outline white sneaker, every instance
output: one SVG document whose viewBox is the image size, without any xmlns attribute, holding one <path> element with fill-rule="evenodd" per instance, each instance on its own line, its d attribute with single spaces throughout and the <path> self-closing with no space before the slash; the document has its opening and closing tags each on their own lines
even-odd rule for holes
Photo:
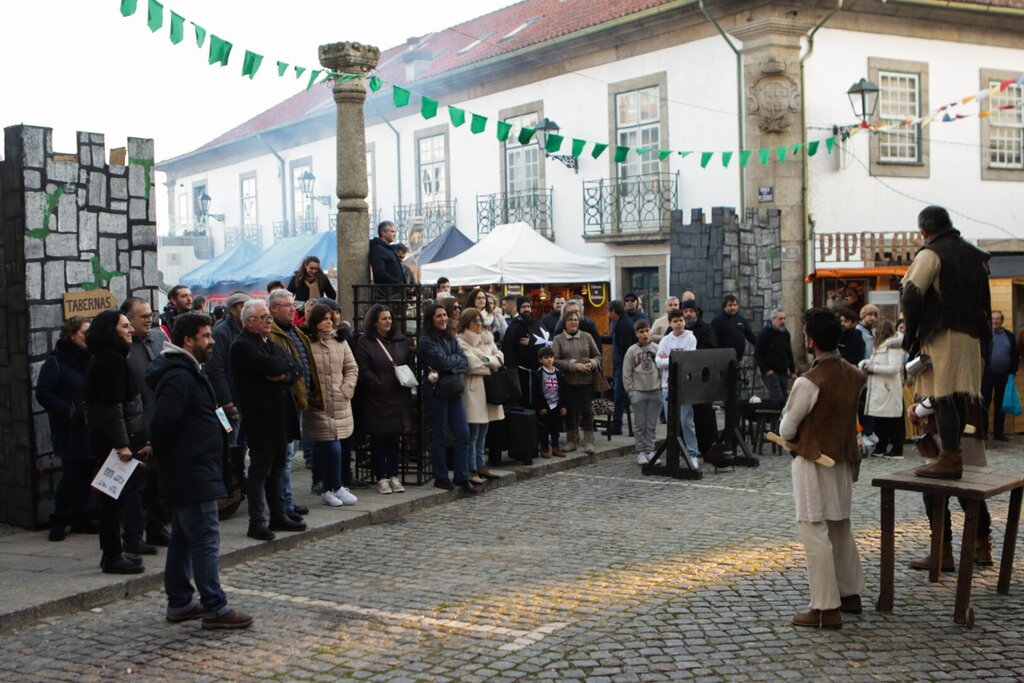
<svg viewBox="0 0 1024 683">
<path fill-rule="evenodd" d="M 399 478 L 395 477 L 391 477 L 388 481 L 390 488 L 393 493 L 400 493 L 405 492 L 405 489 L 401 482 Z"/>
<path fill-rule="evenodd" d="M 865 443 L 873 447 L 879 442 L 879 438 L 876 434 L 872 434 L 863 437 Z"/>
<path fill-rule="evenodd" d="M 346 505 L 354 505 L 358 501 L 357 497 L 350 492 L 347 488 L 342 487 L 333 492 L 334 496 L 340 500 Z"/>
<path fill-rule="evenodd" d="M 343 506 L 343 502 L 335 496 L 333 492 L 329 491 L 326 491 L 321 494 L 321 498 L 324 504 L 333 507 Z"/>
<path fill-rule="evenodd" d="M 392 492 L 388 479 L 379 479 L 377 486 L 377 492 L 380 494 L 391 494 Z"/>
<path fill-rule="evenodd" d="M 648 463 L 651 456 L 647 453 L 637 452 L 636 459 L 638 465 L 643 465 Z"/>
</svg>

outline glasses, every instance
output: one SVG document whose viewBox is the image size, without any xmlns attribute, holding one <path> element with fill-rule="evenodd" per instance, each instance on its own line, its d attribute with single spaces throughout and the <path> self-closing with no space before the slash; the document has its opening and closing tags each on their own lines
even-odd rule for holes
<svg viewBox="0 0 1024 683">
<path fill-rule="evenodd" d="M 482 325 L 483 323 L 482 318 L 473 318 L 469 323 L 469 324 L 474 325 Z"/>
<path fill-rule="evenodd" d="M 272 316 L 268 314 L 262 315 L 250 315 L 245 319 L 251 319 L 255 318 L 264 321 L 269 321 L 273 319 Z"/>
</svg>

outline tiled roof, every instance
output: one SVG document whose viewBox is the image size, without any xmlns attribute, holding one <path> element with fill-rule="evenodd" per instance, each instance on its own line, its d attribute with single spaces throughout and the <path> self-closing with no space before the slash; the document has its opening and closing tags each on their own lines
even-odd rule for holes
<svg viewBox="0 0 1024 683">
<path fill-rule="evenodd" d="M 416 75 L 418 81 L 603 24 L 629 15 L 672 3 L 678 0 L 523 0 L 517 3 L 435 33 L 421 37 L 418 43 L 398 45 L 382 52 L 377 74 L 388 83 L 401 85 L 407 82 L 403 54 L 414 50 L 419 53 L 429 53 L 432 57 L 428 67 Z M 189 156 L 234 140 L 265 131 L 320 113 L 330 111 L 334 106 L 330 87 L 314 86 L 311 90 L 300 92 L 185 155 Z M 965 4 L 1024 9 L 1024 0 L 959 0 L 959 4 Z"/>
</svg>

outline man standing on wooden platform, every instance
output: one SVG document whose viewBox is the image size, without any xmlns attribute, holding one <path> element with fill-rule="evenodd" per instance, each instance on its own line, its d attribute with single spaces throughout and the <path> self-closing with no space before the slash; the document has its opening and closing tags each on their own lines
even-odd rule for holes
<svg viewBox="0 0 1024 683">
<path fill-rule="evenodd" d="M 780 433 L 795 456 L 792 463 L 792 478 L 797 517 L 805 550 L 811 596 L 809 610 L 795 615 L 791 622 L 798 626 L 838 629 L 842 626 L 841 612 L 860 613 L 862 609 L 860 594 L 865 586 L 862 566 L 852 533 L 850 520 L 852 491 L 860 455 L 857 445 L 857 399 L 865 381 L 863 374 L 841 358 L 837 350 L 842 331 L 838 318 L 827 309 L 813 308 L 804 313 L 804 332 L 807 351 L 815 356 L 811 368 L 794 382 L 780 426 Z M 835 467 L 828 467 L 814 462 L 823 453 L 835 460 Z"/>
</svg>

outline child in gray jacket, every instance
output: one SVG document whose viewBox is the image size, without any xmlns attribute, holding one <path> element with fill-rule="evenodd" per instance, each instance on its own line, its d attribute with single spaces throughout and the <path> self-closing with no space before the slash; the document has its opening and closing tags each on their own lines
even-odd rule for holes
<svg viewBox="0 0 1024 683">
<path fill-rule="evenodd" d="M 630 397 L 635 421 L 634 430 L 636 445 L 637 463 L 641 465 L 646 464 L 654 455 L 657 424 L 661 409 L 661 372 L 655 364 L 659 346 L 651 341 L 650 323 L 644 319 L 638 319 L 634 326 L 638 342 L 627 350 L 623 362 L 623 384 Z"/>
</svg>

